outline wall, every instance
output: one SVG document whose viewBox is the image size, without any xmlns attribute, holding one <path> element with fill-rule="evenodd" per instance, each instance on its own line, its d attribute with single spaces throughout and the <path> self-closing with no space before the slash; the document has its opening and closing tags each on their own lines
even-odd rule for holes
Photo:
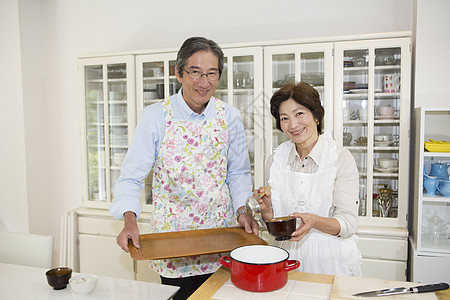
<svg viewBox="0 0 450 300">
<path fill-rule="evenodd" d="M 414 26 L 415 38 L 414 48 L 415 62 L 415 68 L 414 75 L 415 79 L 414 90 L 414 107 L 425 106 L 445 106 L 450 107 L 450 92 L 449 88 L 450 76 L 450 21 L 449 17 L 450 7 L 450 1 L 446 0 L 415 0 L 416 4 L 416 17 Z"/>
<path fill-rule="evenodd" d="M 21 79 L 24 85 L 23 93 L 25 108 L 12 107 L 7 125 L 15 124 L 26 129 L 27 153 L 26 167 L 29 172 L 28 199 L 25 194 L 20 201 L 33 207 L 29 216 L 16 216 L 17 224 L 22 217 L 31 220 L 30 231 L 38 230 L 54 235 L 58 246 L 60 217 L 66 211 L 81 206 L 81 187 L 80 100 L 77 67 L 77 55 L 83 53 L 108 52 L 173 47 L 178 47 L 189 36 L 202 35 L 213 39 L 222 44 L 244 42 L 374 33 L 412 30 L 412 0 L 341 0 L 323 0 L 319 1 L 291 0 L 276 2 L 271 0 L 227 1 L 205 2 L 198 0 L 185 1 L 111 0 L 84 0 L 70 1 L 48 0 L 6 0 L 10 3 L 19 3 L 21 49 L 23 57 L 17 57 L 17 51 L 6 52 L 12 57 L 9 63 L 14 72 L 21 63 L 25 73 Z M 0 180 L 9 194 L 13 194 L 15 182 L 10 180 L 8 174 L 2 171 Z M 0 7 L 2 14 L 18 13 L 2 1 Z M 21 161 L 22 169 L 25 162 L 19 151 L 12 157 Z M 11 151 L 1 148 L 0 157 L 11 156 Z M 18 31 L 11 35 L 8 29 L 8 38 L 13 41 L 19 37 Z M 1 197 L 0 208 L 12 209 L 5 205 L 6 198 Z M 15 114 L 24 114 L 27 121 L 20 120 Z M 23 145 L 16 145 L 15 149 L 19 148 L 24 155 Z M 38 102 L 29 97 L 36 93 Z M 24 180 L 20 180 L 23 189 Z"/>
<path fill-rule="evenodd" d="M 29 232 L 28 224 L 29 220 L 28 209 L 25 142 L 24 111 L 22 88 L 22 68 L 20 49 L 19 18 L 19 12 L 17 0 L 3 0 L 0 6 L 0 37 L 2 41 L 0 60 L 1 69 L 0 76 L 1 91 L 0 102 L 0 140 L 1 144 L 0 151 L 0 230 L 23 232 Z"/>
</svg>

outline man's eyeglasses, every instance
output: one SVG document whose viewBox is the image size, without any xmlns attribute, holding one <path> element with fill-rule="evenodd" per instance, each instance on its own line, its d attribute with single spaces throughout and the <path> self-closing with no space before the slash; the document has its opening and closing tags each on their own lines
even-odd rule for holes
<svg viewBox="0 0 450 300">
<path fill-rule="evenodd" d="M 219 72 L 217 71 L 212 71 L 205 73 L 203 73 L 199 71 L 194 69 L 195 70 L 185 70 L 185 71 L 189 76 L 191 79 L 195 80 L 199 79 L 204 75 L 210 82 L 217 81 L 219 78 Z"/>
</svg>

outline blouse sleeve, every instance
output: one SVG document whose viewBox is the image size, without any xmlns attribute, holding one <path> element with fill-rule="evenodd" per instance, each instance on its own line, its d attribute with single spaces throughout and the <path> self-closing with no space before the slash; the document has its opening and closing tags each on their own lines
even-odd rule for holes
<svg viewBox="0 0 450 300">
<path fill-rule="evenodd" d="M 337 237 L 346 238 L 351 237 L 356 232 L 358 225 L 359 192 L 359 173 L 354 159 L 351 153 L 346 149 L 342 149 L 339 154 L 338 159 L 338 166 L 333 195 L 334 216 L 340 224 L 341 229 Z"/>
</svg>

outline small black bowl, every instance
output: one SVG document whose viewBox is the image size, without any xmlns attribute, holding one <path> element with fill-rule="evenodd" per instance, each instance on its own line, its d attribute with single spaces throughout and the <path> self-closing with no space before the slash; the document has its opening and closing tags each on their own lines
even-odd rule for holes
<svg viewBox="0 0 450 300">
<path fill-rule="evenodd" d="M 46 274 L 48 284 L 56 290 L 65 289 L 68 284 L 72 274 L 72 269 L 67 267 L 60 267 L 58 268 L 54 268 L 47 271 Z"/>
<path fill-rule="evenodd" d="M 275 237 L 275 240 L 279 241 L 284 240 L 288 240 L 291 238 L 291 234 L 295 231 L 296 227 L 296 218 L 287 216 L 288 217 L 283 217 L 275 218 L 265 221 L 267 227 L 270 234 Z"/>
</svg>

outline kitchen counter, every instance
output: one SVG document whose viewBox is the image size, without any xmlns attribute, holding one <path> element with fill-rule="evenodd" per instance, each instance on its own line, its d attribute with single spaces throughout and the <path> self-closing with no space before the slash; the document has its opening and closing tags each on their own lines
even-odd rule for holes
<svg viewBox="0 0 450 300">
<path fill-rule="evenodd" d="M 64 290 L 55 290 L 48 285 L 45 273 L 48 269 L 9 264 L 0 263 L 0 299 L 18 299 L 22 300 L 33 299 L 56 299 L 60 300 L 69 299 L 104 299 L 113 300 L 146 299 L 159 300 L 172 299 L 173 295 L 178 291 L 178 287 L 140 281 L 121 279 L 103 276 L 98 276 L 97 285 L 93 292 L 87 295 L 78 295 L 72 292 L 69 284 Z M 73 271 L 72 276 L 79 274 Z"/>
<path fill-rule="evenodd" d="M 341 276 L 336 276 L 292 271 L 288 273 L 288 283 L 292 282 L 302 282 L 305 286 L 309 286 L 323 291 L 325 290 L 328 296 L 316 296 L 316 299 L 366 299 L 358 297 L 351 297 L 353 293 L 371 290 L 403 286 L 407 287 L 421 285 L 426 283 L 418 283 L 394 281 L 368 278 Z M 232 299 L 224 297 L 214 297 L 219 290 L 228 285 L 232 289 L 239 290 L 239 299 L 254 299 L 251 292 L 244 291 L 232 286 L 230 279 L 230 271 L 227 267 L 222 267 L 217 271 L 192 295 L 187 299 L 192 300 L 217 299 Z M 407 294 L 399 296 L 387 296 L 383 297 L 384 300 L 395 299 L 418 299 L 422 300 L 429 299 L 440 299 L 438 300 L 450 299 L 450 289 L 433 293 L 411 294 Z M 263 295 L 272 293 L 254 293 L 259 295 L 258 299 L 265 299 Z M 280 297 L 276 298 L 272 295 L 266 299 L 281 299 Z M 295 298 L 291 294 L 289 299 Z"/>
</svg>

